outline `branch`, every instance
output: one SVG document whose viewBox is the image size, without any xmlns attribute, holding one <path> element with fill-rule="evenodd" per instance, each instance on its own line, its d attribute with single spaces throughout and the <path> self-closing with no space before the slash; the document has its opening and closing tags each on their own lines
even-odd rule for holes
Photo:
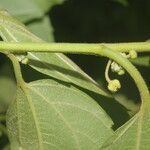
<svg viewBox="0 0 150 150">
<path fill-rule="evenodd" d="M 58 52 L 65 53 L 74 53 L 83 54 L 90 55 L 88 54 L 95 55 L 104 56 L 109 58 L 113 60 L 119 64 L 124 68 L 125 68 L 134 80 L 139 90 L 141 96 L 142 102 L 142 106 L 149 104 L 150 104 L 150 97 L 148 89 L 144 80 L 138 71 L 127 59 L 122 56 L 119 52 L 129 52 L 130 50 L 134 50 L 140 52 L 150 52 L 150 43 L 146 42 L 136 43 L 130 43 L 110 44 L 81 44 L 61 43 L 14 43 L 0 42 L 0 52 L 20 52 L 18 53 L 27 52 L 46 52 L 53 53 L 55 52 L 60 53 Z M 19 80 L 23 77 L 19 76 Z M 18 76 L 17 71 L 16 72 L 16 76 Z M 117 50 L 118 52 L 114 51 Z"/>
<path fill-rule="evenodd" d="M 115 50 L 119 52 L 128 52 L 132 50 L 134 50 L 137 52 L 150 52 L 150 42 L 146 42 L 130 43 L 121 43 L 115 44 L 117 43 L 111 44 L 102 43 L 98 44 L 89 44 L 69 43 L 22 43 L 24 42 L 16 43 L 10 43 L 1 41 L 0 44 L 0 52 L 15 52 L 19 53 L 26 52 L 53 52 L 72 53 L 93 54 L 93 52 L 95 52 L 97 53 L 105 46 L 113 50 Z"/>
</svg>

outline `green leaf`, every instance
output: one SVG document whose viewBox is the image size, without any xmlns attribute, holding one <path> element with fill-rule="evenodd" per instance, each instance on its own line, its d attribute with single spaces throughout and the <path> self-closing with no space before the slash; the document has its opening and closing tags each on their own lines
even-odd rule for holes
<svg viewBox="0 0 150 150">
<path fill-rule="evenodd" d="M 6 9 L 14 16 L 15 16 L 22 21 L 25 22 L 34 18 L 39 18 L 43 16 L 44 15 L 40 8 L 36 5 L 35 4 L 32 0 L 13 0 L 13 3 L 10 3 L 10 0 L 0 0 L 0 6 L 2 9 Z"/>
<path fill-rule="evenodd" d="M 40 18 L 44 16 L 45 12 L 46 12 L 53 6 L 57 4 L 59 4 L 63 2 L 63 0 L 13 0 L 13 2 L 10 2 L 10 0 L 0 0 L 0 6 L 3 10 L 4 9 L 8 10 L 11 14 L 19 19 L 24 22 L 26 22 L 33 19 L 38 18 Z"/>
<path fill-rule="evenodd" d="M 56 53 L 28 53 L 29 63 L 29 65 L 38 71 L 45 74 L 60 80 L 73 84 L 80 87 L 81 88 L 87 89 L 105 96 L 110 96 L 102 89 L 101 89 L 99 85 L 85 73 L 76 65 L 68 58 L 65 55 Z M 4 14 L 5 13 L 0 13 L 0 34 L 4 41 L 8 41 L 23 42 L 44 42 L 26 29 L 26 27 L 16 20 L 9 16 Z"/>
<path fill-rule="evenodd" d="M 27 26 L 31 31 L 33 33 L 44 40 L 49 42 L 53 42 L 54 41 L 53 34 L 53 30 L 52 26 L 50 22 L 50 20 L 48 16 L 46 16 L 43 18 L 35 21 L 30 24 L 27 25 Z"/>
<path fill-rule="evenodd" d="M 102 149 L 111 150 L 145 150 L 149 150 L 150 145 L 149 138 L 150 132 L 149 128 L 150 122 L 150 103 L 148 103 L 146 107 L 142 109 L 132 118 L 124 125 L 116 131 L 115 135 L 110 138 L 110 140 L 106 140 L 108 141 L 103 145 Z"/>
<path fill-rule="evenodd" d="M 112 123 L 102 109 L 93 99 L 83 92 L 71 86 L 66 86 L 52 80 L 41 80 L 35 81 L 25 85 L 25 87 L 23 88 L 18 87 L 16 100 L 12 104 L 9 108 L 7 115 L 7 125 L 12 149 L 25 149 L 40 150 L 44 149 L 51 150 L 59 149 L 64 150 L 73 150 L 77 149 L 86 150 L 97 150 L 102 144 L 112 133 L 110 129 Z"/>
<path fill-rule="evenodd" d="M 50 143 L 55 143 L 54 145 L 58 144 L 62 149 L 75 149 L 79 144 L 83 149 L 90 148 L 95 149 L 99 146 L 104 142 L 105 138 L 103 134 L 105 134 L 106 138 L 111 135 L 113 131 L 111 130 L 112 122 L 111 120 L 104 111 L 93 99 L 88 96 L 82 96 L 86 94 L 80 90 L 74 90 L 78 92 L 74 93 L 70 91 L 72 87 L 70 86 L 75 85 L 87 89 L 96 93 L 107 94 L 100 89 L 92 79 L 81 70 L 70 60 L 62 54 L 38 53 L 27 53 L 30 57 L 30 65 L 37 70 L 50 76 L 60 80 L 66 81 L 70 87 L 64 90 L 64 86 L 59 90 L 60 85 L 56 86 L 55 91 L 53 85 L 51 88 L 46 86 L 44 88 L 44 84 L 53 84 L 54 81 L 50 80 L 44 81 L 43 86 L 38 89 L 43 96 L 47 97 L 49 101 L 58 98 L 62 102 L 69 99 L 79 107 L 80 105 L 84 108 L 89 109 L 89 111 L 93 110 L 94 112 L 99 110 L 99 116 L 101 113 L 101 123 L 99 123 L 86 113 L 76 113 L 79 111 L 77 108 L 73 109 L 71 105 L 69 109 L 59 106 L 59 111 L 65 115 L 69 119 L 73 118 L 75 121 L 78 114 L 79 123 L 73 125 L 75 130 L 79 129 L 83 129 L 85 135 L 83 135 L 80 133 L 75 133 L 67 129 L 67 127 L 63 128 L 63 123 L 58 120 L 54 120 L 58 117 L 59 120 L 59 113 L 57 114 L 56 110 L 52 111 L 49 105 L 37 94 L 40 92 L 34 93 L 33 89 L 39 88 L 37 84 L 34 86 L 30 87 L 34 82 L 28 85 L 24 91 L 18 87 L 17 99 L 12 104 L 8 112 L 8 119 L 7 123 L 10 136 L 10 140 L 14 149 L 17 147 L 23 146 L 24 147 L 29 146 L 33 149 L 36 149 L 36 146 L 42 147 L 46 147 Z M 4 13 L 0 14 L 0 29 L 2 38 L 6 41 L 25 42 L 43 42 L 43 41 L 28 31 L 24 25 Z M 49 138 L 45 135 L 40 135 L 44 132 L 42 127 L 36 124 L 41 122 L 41 117 L 43 123 L 49 121 L 46 128 L 44 128 L 48 130 L 48 137 L 50 130 L 52 134 L 56 132 L 58 138 L 56 141 L 55 137 Z M 90 140 L 92 136 L 99 140 L 93 144 Z M 40 117 L 39 120 L 35 120 L 35 116 L 36 114 L 39 118 L 38 114 L 42 111 L 43 112 Z M 51 124 L 56 127 L 54 131 L 51 131 Z M 31 58 L 36 58 L 36 64 L 31 61 Z M 52 70 L 50 70 L 51 63 L 53 66 Z M 34 102 L 32 105 L 30 100 Z M 85 122 L 82 121 L 86 118 Z M 40 64 L 42 66 L 36 66 Z M 100 95 L 99 98 L 103 98 Z M 102 128 L 98 131 L 96 130 Z M 89 129 L 85 131 L 84 129 Z M 32 141 L 30 144 L 30 139 Z M 30 99 L 27 95 L 29 95 Z M 102 122 L 106 122 L 103 124 Z"/>
<path fill-rule="evenodd" d="M 33 1 L 45 12 L 46 12 L 53 6 L 57 4 L 61 4 L 64 0 L 31 0 Z"/>
</svg>

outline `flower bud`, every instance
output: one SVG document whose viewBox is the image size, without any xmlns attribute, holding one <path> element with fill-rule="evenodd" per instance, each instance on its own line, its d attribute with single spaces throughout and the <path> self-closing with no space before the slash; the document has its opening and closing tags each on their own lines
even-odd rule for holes
<svg viewBox="0 0 150 150">
<path fill-rule="evenodd" d="M 118 75 L 123 75 L 125 72 L 123 68 L 115 62 L 112 62 L 111 67 L 112 72 L 118 73 Z"/>
<path fill-rule="evenodd" d="M 25 58 L 21 60 L 21 63 L 24 64 L 28 64 L 29 60 L 26 56 Z"/>
<path fill-rule="evenodd" d="M 18 55 L 16 55 L 18 59 L 18 61 L 22 63 L 23 64 L 28 64 L 29 60 L 26 55 L 20 54 Z"/>
<path fill-rule="evenodd" d="M 130 58 L 134 59 L 137 58 L 137 52 L 134 50 L 130 50 L 132 51 L 129 51 Z"/>
<path fill-rule="evenodd" d="M 124 69 L 122 69 L 118 71 L 118 75 L 124 75 L 125 73 Z"/>
<path fill-rule="evenodd" d="M 108 84 L 108 89 L 112 92 L 117 92 L 121 87 L 120 81 L 116 79 L 112 80 L 110 80 Z"/>
</svg>

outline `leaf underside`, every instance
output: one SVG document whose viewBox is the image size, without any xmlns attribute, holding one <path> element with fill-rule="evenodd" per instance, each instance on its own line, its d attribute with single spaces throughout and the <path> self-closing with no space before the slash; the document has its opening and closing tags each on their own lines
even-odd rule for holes
<svg viewBox="0 0 150 150">
<path fill-rule="evenodd" d="M 16 18 L 24 22 L 26 22 L 32 20 L 33 18 L 36 19 L 42 18 L 49 9 L 53 6 L 57 4 L 61 4 L 64 0 L 13 0 L 13 4 L 10 4 L 10 0 L 0 0 L 0 9 L 5 9 L 9 10 L 9 11 L 12 15 L 18 17 Z"/>
<path fill-rule="evenodd" d="M 54 82 L 54 80 L 49 80 L 35 81 L 26 85 L 26 88 L 22 88 L 18 87 L 16 99 L 12 103 L 8 110 L 7 117 L 7 124 L 9 137 L 12 149 L 63 149 L 82 149 L 99 149 L 99 148 L 105 140 L 113 134 L 111 127 L 113 123 L 103 109 L 90 97 L 80 90 L 77 90 L 73 85 L 96 92 L 96 93 L 108 96 L 106 92 L 99 88 L 97 84 L 77 66 L 63 54 L 35 53 L 28 53 L 29 65 L 39 71 L 57 79 L 68 83 L 69 87 Z M 4 41 L 11 42 L 43 42 L 43 41 L 28 31 L 21 23 L 14 19 L 5 11 L 1 11 L 0 16 L 0 34 Z"/>
<path fill-rule="evenodd" d="M 27 57 L 29 58 L 29 65 L 38 71 L 45 74 L 55 78 L 59 80 L 65 81 L 69 83 L 72 83 L 78 86 L 100 94 L 106 96 L 111 96 L 98 86 L 97 83 L 93 80 L 76 65 L 69 59 L 64 55 L 59 53 L 38 53 L 32 52 L 34 53 L 29 52 Z M 13 42 L 45 42 L 27 30 L 25 26 L 10 16 L 3 13 L 0 13 L 0 34 L 4 41 Z"/>
<path fill-rule="evenodd" d="M 87 150 L 97 150 L 102 144 L 112 133 L 110 129 L 110 121 L 107 117 L 105 113 L 101 110 L 100 106 L 87 95 L 85 93 L 78 90 L 73 87 L 67 87 L 56 82 L 51 80 L 38 80 L 25 85 L 27 86 L 23 89 L 18 87 L 16 100 L 12 104 L 8 111 L 7 116 L 7 120 L 8 131 L 11 143 L 12 149 L 16 150 L 20 148 L 24 149 L 33 150 L 41 149 L 48 150 L 50 149 L 53 150 L 59 149 L 64 150 L 74 150 L 78 149 Z"/>
<path fill-rule="evenodd" d="M 109 150 L 145 150 L 149 150 L 150 146 L 149 138 L 150 136 L 150 108 L 150 103 L 149 106 L 142 110 L 138 113 L 124 125 L 116 131 L 115 135 L 113 136 L 104 144 L 102 149 Z"/>
</svg>

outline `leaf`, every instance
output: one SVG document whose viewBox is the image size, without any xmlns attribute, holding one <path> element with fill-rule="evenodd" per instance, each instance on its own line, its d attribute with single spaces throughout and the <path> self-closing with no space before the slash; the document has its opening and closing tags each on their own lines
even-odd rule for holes
<svg viewBox="0 0 150 150">
<path fill-rule="evenodd" d="M 25 22 L 34 18 L 39 18 L 43 16 L 44 15 L 40 8 L 36 5 L 35 4 L 32 0 L 13 0 L 13 3 L 10 3 L 10 0 L 0 0 L 0 4 L 1 8 L 6 9 L 14 16 L 15 16 L 22 21 Z"/>
<path fill-rule="evenodd" d="M 12 148 L 16 150 L 22 146 L 22 149 L 28 147 L 27 149 L 37 149 L 36 146 L 43 147 L 46 149 L 50 149 L 52 148 L 47 148 L 49 143 L 54 143 L 59 145 L 60 149 L 77 149 L 78 143 L 81 147 L 81 149 L 85 149 L 89 148 L 96 149 L 103 143 L 105 139 L 112 134 L 112 121 L 100 106 L 94 100 L 88 96 L 82 97 L 80 96 L 86 94 L 80 90 L 74 90 L 78 92 L 73 93 L 69 89 L 74 87 L 71 85 L 76 85 L 80 87 L 85 88 L 96 93 L 102 93 L 107 94 L 101 90 L 92 79 L 91 79 L 71 61 L 66 57 L 62 54 L 38 53 L 29 53 L 30 58 L 38 58 L 38 64 L 42 65 L 43 68 L 36 66 L 30 61 L 30 65 L 37 70 L 48 75 L 60 80 L 66 81 L 70 87 L 64 91 L 62 85 L 62 91 L 58 89 L 60 85 L 56 86 L 55 93 L 53 92 L 54 88 L 50 88 L 44 85 L 45 84 L 53 84 L 54 80 L 48 80 L 44 82 L 42 87 L 41 88 L 37 85 L 30 87 L 34 82 L 30 84 L 23 90 L 18 87 L 17 99 L 12 104 L 9 109 L 7 122 Z M 7 15 L 3 12 L 0 16 L 0 29 L 2 38 L 6 41 L 11 41 L 20 42 L 24 41 L 29 42 L 44 42 L 31 33 L 26 29 L 24 25 Z M 65 105 L 62 109 L 59 105 L 59 111 L 65 115 L 69 119 L 73 119 L 80 123 L 75 123 L 70 127 L 76 130 L 76 134 L 67 128 L 59 119 L 60 112 L 53 111 L 53 107 L 49 106 L 42 98 L 38 95 L 40 92 L 43 96 L 48 98 L 48 101 L 59 98 L 62 103 L 65 99 L 70 100 L 77 105 L 90 110 L 87 111 L 92 111 L 98 113 L 101 122 L 94 120 L 89 113 L 85 112 L 77 113 L 79 111 L 77 108 L 73 109 L 67 109 Z M 57 139 L 56 141 L 55 136 L 51 138 L 47 138 L 46 135 L 40 135 L 44 132 L 48 132 L 48 137 L 51 130 L 52 134 L 57 134 Z M 48 123 L 45 129 L 48 130 L 43 131 L 43 125 L 39 126 L 38 124 L 42 122 L 47 122 L 48 119 Z M 94 144 L 90 141 L 89 137 L 92 139 L 98 139 Z M 51 65 L 47 63 L 54 64 L 56 67 L 51 68 L 54 70 L 49 70 Z M 85 135 L 78 133 L 78 129 L 82 129 Z M 31 90 L 38 88 L 39 92 L 36 93 Z M 34 103 L 31 104 L 30 98 L 26 97 L 28 95 Z M 35 115 L 37 115 L 39 120 L 35 120 Z M 69 69 L 72 74 L 68 75 L 68 71 Z M 50 125 L 54 128 L 54 132 L 52 129 Z M 39 118 L 40 111 L 42 113 Z M 43 61 L 48 61 L 46 63 Z M 98 131 L 97 129 L 102 129 Z M 46 141 L 47 143 L 42 143 Z M 65 70 L 64 72 L 61 70 Z M 102 123 L 104 120 L 104 124 Z"/>
<path fill-rule="evenodd" d="M 46 150 L 44 149 L 51 150 L 59 149 L 64 150 L 73 150 L 77 149 L 84 150 L 97 150 L 102 144 L 112 133 L 110 129 L 112 122 L 108 119 L 106 115 L 101 108 L 93 99 L 83 92 L 71 86 L 65 86 L 57 82 L 47 79 L 49 80 L 43 80 L 35 81 L 25 85 L 25 87 L 23 88 L 18 87 L 16 100 L 12 104 L 9 108 L 7 115 L 7 124 L 9 136 L 11 143 L 12 149 L 19 149 Z"/>
<path fill-rule="evenodd" d="M 30 24 L 27 25 L 28 27 L 31 31 L 33 33 L 39 37 L 45 40 L 45 41 L 52 42 L 54 41 L 53 34 L 53 29 L 48 16 L 46 16 L 41 19 L 35 21 Z"/>
<path fill-rule="evenodd" d="M 38 18 L 40 18 L 44 16 L 45 12 L 47 12 L 50 8 L 56 4 L 59 4 L 63 2 L 63 0 L 13 0 L 13 2 L 10 2 L 10 0 L 0 0 L 0 7 L 4 9 L 7 9 L 11 14 L 19 19 L 24 22 L 26 22 L 33 19 Z"/>
<path fill-rule="evenodd" d="M 99 85 L 86 74 L 76 65 L 68 58 L 65 55 L 56 53 L 28 53 L 29 63 L 29 65 L 38 71 L 45 74 L 60 80 L 73 84 L 80 87 L 81 88 L 87 89 L 105 96 L 110 96 L 110 95 L 106 93 L 103 89 L 101 89 Z M 26 27 L 16 20 L 11 17 L 12 16 L 5 15 L 5 13 L 0 13 L 0 29 L 1 33 L 0 34 L 4 41 L 8 41 L 23 42 L 43 42 L 43 41 L 31 33 L 26 29 Z"/>
<path fill-rule="evenodd" d="M 149 128 L 150 122 L 150 102 L 148 102 L 146 106 L 142 109 L 132 118 L 124 125 L 116 131 L 115 135 L 110 138 L 110 140 L 106 140 L 108 141 L 103 145 L 102 149 L 111 150 L 132 150 L 149 150 L 150 145 L 149 138 L 150 132 Z"/>
<path fill-rule="evenodd" d="M 32 0 L 45 12 L 46 12 L 53 6 L 57 4 L 61 4 L 64 0 Z"/>
</svg>

